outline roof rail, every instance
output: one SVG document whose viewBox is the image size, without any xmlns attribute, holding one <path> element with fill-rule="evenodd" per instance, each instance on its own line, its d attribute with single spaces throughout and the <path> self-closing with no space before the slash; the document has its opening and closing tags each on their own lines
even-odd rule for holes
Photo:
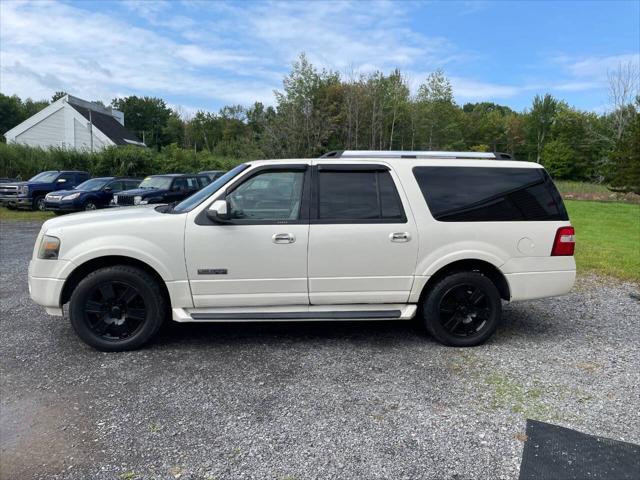
<svg viewBox="0 0 640 480">
<path fill-rule="evenodd" d="M 509 160 L 513 158 L 510 154 L 497 152 L 460 152 L 438 151 L 398 151 L 366 150 L 346 150 L 342 151 L 333 151 L 325 153 L 319 158 L 412 158 L 416 159 L 421 158 L 440 158 L 463 159 L 502 159 Z"/>
</svg>

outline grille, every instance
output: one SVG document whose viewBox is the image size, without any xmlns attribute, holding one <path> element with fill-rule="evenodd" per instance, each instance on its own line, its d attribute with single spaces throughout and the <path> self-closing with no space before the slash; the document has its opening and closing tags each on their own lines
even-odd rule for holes
<svg viewBox="0 0 640 480">
<path fill-rule="evenodd" d="M 17 196 L 18 192 L 18 186 L 2 185 L 4 186 L 0 186 L 0 195 L 7 196 Z"/>
<path fill-rule="evenodd" d="M 134 205 L 134 195 L 117 195 L 117 205 Z"/>
</svg>

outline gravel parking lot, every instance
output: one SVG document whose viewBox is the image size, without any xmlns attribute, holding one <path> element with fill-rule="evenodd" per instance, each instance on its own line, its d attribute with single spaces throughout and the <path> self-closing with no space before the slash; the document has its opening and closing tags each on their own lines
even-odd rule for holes
<svg viewBox="0 0 640 480">
<path fill-rule="evenodd" d="M 532 418 L 615 439 L 640 444 L 640 305 L 637 286 L 591 276 L 582 276 L 572 294 L 566 297 L 506 305 L 502 327 L 487 345 L 471 349 L 444 348 L 427 337 L 410 322 L 168 325 L 157 341 L 143 350 L 121 354 L 101 354 L 80 343 L 67 320 L 45 315 L 44 309 L 29 302 L 26 282 L 27 264 L 40 222 L 8 222 L 2 224 L 0 355 L 0 470 L 2 478 L 168 478 L 201 479 L 247 478 L 266 479 L 348 478 L 517 479 L 524 439 L 525 418 Z"/>
</svg>

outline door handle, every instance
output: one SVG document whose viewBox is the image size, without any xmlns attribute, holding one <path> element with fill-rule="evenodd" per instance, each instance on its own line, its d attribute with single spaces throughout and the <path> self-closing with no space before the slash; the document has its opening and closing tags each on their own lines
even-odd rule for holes
<svg viewBox="0 0 640 480">
<path fill-rule="evenodd" d="M 390 240 L 393 242 L 408 242 L 411 238 L 409 233 L 407 232 L 394 232 L 389 235 Z"/>
<path fill-rule="evenodd" d="M 279 234 L 273 234 L 272 239 L 273 243 L 280 244 L 287 244 L 294 243 L 295 241 L 295 235 L 294 235 L 290 233 L 281 233 Z"/>
</svg>

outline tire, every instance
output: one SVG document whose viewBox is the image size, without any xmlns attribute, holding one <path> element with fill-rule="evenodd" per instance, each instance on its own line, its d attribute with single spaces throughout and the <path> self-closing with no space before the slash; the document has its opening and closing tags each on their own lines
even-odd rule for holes
<svg viewBox="0 0 640 480">
<path fill-rule="evenodd" d="M 140 268 L 124 265 L 117 265 L 99 269 L 93 272 L 81 281 L 72 293 L 69 305 L 69 315 L 72 326 L 80 338 L 89 345 L 101 351 L 123 351 L 136 349 L 147 343 L 157 332 L 168 314 L 168 304 L 156 279 Z"/>
<path fill-rule="evenodd" d="M 89 200 L 83 205 L 83 209 L 86 211 L 92 211 L 97 209 L 98 208 L 95 202 Z"/>
<path fill-rule="evenodd" d="M 467 347 L 480 345 L 493 335 L 500 321 L 502 313 L 500 295 L 496 287 L 491 280 L 479 272 L 469 271 L 455 273 L 444 278 L 436 283 L 426 297 L 423 304 L 423 314 L 424 324 L 428 332 L 441 343 L 448 346 Z"/>
<path fill-rule="evenodd" d="M 45 211 L 44 196 L 39 196 L 33 199 L 32 209 L 35 211 Z"/>
</svg>

